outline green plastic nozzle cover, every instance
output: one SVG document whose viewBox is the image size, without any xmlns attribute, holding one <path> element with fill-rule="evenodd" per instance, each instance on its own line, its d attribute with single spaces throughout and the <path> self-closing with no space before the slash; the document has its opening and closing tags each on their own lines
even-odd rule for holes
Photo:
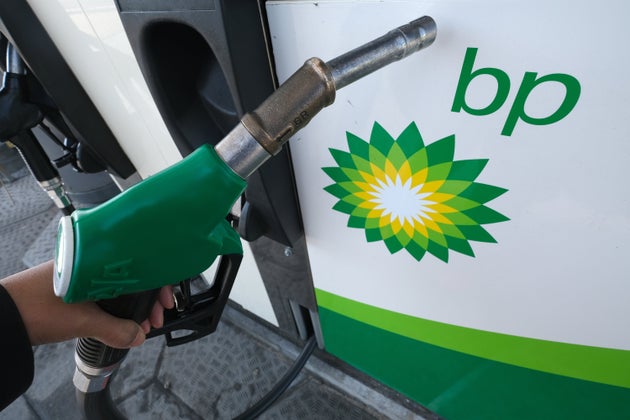
<svg viewBox="0 0 630 420">
<path fill-rule="evenodd" d="M 74 211 L 71 217 L 74 234 L 74 250 L 71 279 L 63 301 L 67 303 L 111 298 L 124 294 L 153 289 L 178 282 L 201 273 L 211 265 L 218 255 L 243 254 L 239 235 L 226 220 L 226 216 L 245 188 L 246 182 L 232 171 L 218 156 L 212 147 L 204 145 L 176 164 L 144 180 L 110 200 L 92 209 Z"/>
</svg>

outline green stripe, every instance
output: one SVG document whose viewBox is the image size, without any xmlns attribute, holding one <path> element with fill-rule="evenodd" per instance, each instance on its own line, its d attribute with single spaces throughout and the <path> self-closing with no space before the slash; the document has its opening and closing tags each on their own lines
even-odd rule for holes
<svg viewBox="0 0 630 420">
<path fill-rule="evenodd" d="M 448 349 L 487 359 L 536 370 L 606 384 L 630 388 L 630 351 L 554 342 L 491 332 L 458 326 L 417 318 L 361 303 L 335 295 L 320 289 L 315 289 L 319 306 L 364 323 L 405 337 Z"/>
<path fill-rule="evenodd" d="M 320 307 L 319 315 L 327 351 L 449 420 L 533 420 L 550 419 L 559 420 L 630 419 L 630 389 L 561 376 L 498 362 L 439 347 L 393 333 L 364 323 Z"/>
</svg>

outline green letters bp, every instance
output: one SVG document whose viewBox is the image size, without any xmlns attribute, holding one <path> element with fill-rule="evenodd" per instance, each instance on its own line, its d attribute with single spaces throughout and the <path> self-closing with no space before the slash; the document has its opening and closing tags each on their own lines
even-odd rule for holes
<svg viewBox="0 0 630 420">
<path fill-rule="evenodd" d="M 577 103 L 581 92 L 581 86 L 577 79 L 571 75 L 560 73 L 555 73 L 539 77 L 537 72 L 525 72 L 501 132 L 505 136 L 511 136 L 519 120 L 532 125 L 547 125 L 555 123 L 566 117 L 573 109 Z M 459 113 L 462 109 L 470 115 L 482 116 L 494 113 L 504 105 L 510 90 L 510 77 L 501 69 L 490 67 L 473 69 L 478 48 L 467 48 L 452 106 L 451 111 Z M 529 96 L 534 89 L 549 81 L 559 83 L 565 87 L 565 95 L 562 101 L 555 111 L 546 117 L 532 117 L 525 112 L 525 105 Z M 490 76 L 496 80 L 497 90 L 493 99 L 487 106 L 479 108 L 473 108 L 466 103 L 466 93 L 473 78 L 483 75 Z"/>
</svg>

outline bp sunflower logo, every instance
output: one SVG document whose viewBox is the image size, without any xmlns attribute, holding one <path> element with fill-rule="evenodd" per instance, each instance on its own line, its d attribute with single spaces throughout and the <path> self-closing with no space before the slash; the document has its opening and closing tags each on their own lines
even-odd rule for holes
<svg viewBox="0 0 630 420">
<path fill-rule="evenodd" d="M 416 125 L 412 122 L 395 140 L 378 123 L 374 123 L 369 143 L 352 134 L 346 133 L 349 152 L 333 149 L 329 149 L 338 166 L 322 168 L 335 183 L 326 187 L 326 191 L 339 199 L 332 209 L 349 215 L 347 227 L 364 229 L 367 241 L 383 241 L 392 254 L 404 249 L 419 262 L 427 252 L 447 263 L 450 250 L 474 257 L 470 241 L 496 243 L 494 239 L 481 225 L 507 221 L 507 217 L 484 205 L 508 190 L 475 181 L 489 160 L 481 159 L 454 161 L 455 136 L 451 135 L 426 146 Z"/>
</svg>

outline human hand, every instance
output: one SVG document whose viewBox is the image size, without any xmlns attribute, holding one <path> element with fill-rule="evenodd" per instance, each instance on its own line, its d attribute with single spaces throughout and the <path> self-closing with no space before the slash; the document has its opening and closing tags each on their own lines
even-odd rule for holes
<svg viewBox="0 0 630 420">
<path fill-rule="evenodd" d="M 158 328 L 163 325 L 163 309 L 173 307 L 172 287 L 168 286 L 161 289 L 157 300 L 148 319 L 139 325 L 133 321 L 115 317 L 105 312 L 93 302 L 87 302 L 68 304 L 54 294 L 53 287 L 53 262 L 49 261 L 38 266 L 10 276 L 0 281 L 14 301 L 21 315 L 32 345 L 57 342 L 79 337 L 93 337 L 112 347 L 119 348 L 129 348 L 142 344 L 151 327 Z"/>
<path fill-rule="evenodd" d="M 164 322 L 164 309 L 170 309 L 174 307 L 173 289 L 170 285 L 161 288 L 159 293 L 158 298 L 153 307 L 148 319 L 142 322 L 140 325 L 145 335 L 150 331 L 151 327 L 156 328 L 162 327 Z"/>
</svg>

